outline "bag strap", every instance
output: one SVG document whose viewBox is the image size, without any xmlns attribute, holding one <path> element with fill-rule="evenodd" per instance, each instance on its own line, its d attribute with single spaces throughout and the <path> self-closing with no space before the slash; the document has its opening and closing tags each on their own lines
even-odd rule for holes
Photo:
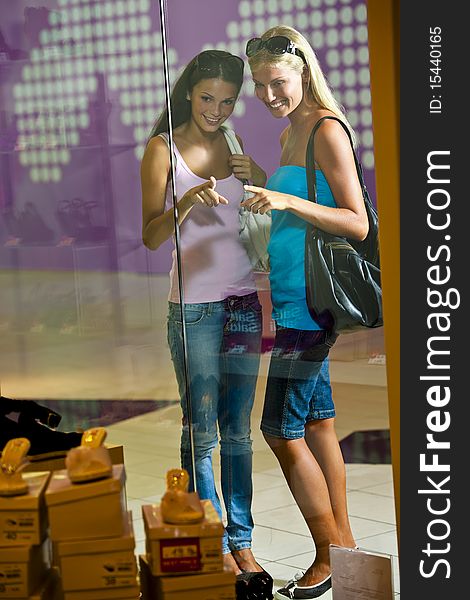
<svg viewBox="0 0 470 600">
<path fill-rule="evenodd" d="M 233 129 L 231 129 L 224 125 L 223 124 L 220 128 L 223 132 L 231 153 L 234 154 L 242 154 L 244 153 Z M 244 199 L 251 197 L 251 193 L 244 190 Z M 244 178 L 242 182 L 243 184 L 247 184 L 250 182 Z"/>
<path fill-rule="evenodd" d="M 234 130 L 233 130 L 223 125 L 222 124 L 221 129 L 223 132 L 230 150 L 231 154 L 243 154 L 243 151 L 235 134 Z"/>
<path fill-rule="evenodd" d="M 317 189 L 315 168 L 311 169 L 308 165 L 314 165 L 314 135 L 321 125 L 326 120 L 335 120 L 340 124 L 346 133 L 350 142 L 358 177 L 364 197 L 368 194 L 364 180 L 362 167 L 357 157 L 354 147 L 351 134 L 345 123 L 339 117 L 327 115 L 319 119 L 315 124 L 310 135 L 307 145 L 306 156 L 306 166 L 307 182 L 309 199 L 317 203 Z"/>
</svg>

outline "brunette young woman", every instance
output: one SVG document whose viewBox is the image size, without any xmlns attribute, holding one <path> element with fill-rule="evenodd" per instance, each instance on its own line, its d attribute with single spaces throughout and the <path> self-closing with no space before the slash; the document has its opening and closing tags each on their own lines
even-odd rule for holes
<svg viewBox="0 0 470 600">
<path fill-rule="evenodd" d="M 272 579 L 259 565 L 252 554 L 252 447 L 250 421 L 257 379 L 262 328 L 261 313 L 253 270 L 247 253 L 240 240 L 240 204 L 243 199 L 243 179 L 258 185 L 265 185 L 265 172 L 247 154 L 231 154 L 224 132 L 225 122 L 232 114 L 243 80 L 244 63 L 241 58 L 224 51 L 206 50 L 190 60 L 171 93 L 173 152 L 175 164 L 175 188 L 179 220 L 191 414 L 187 407 L 182 331 L 182 319 L 176 249 L 171 270 L 168 317 L 168 340 L 180 393 L 183 418 L 181 445 L 182 466 L 192 473 L 190 439 L 188 424 L 192 422 L 196 487 L 201 499 L 210 499 L 222 517 L 222 504 L 216 489 L 212 459 L 220 432 L 221 486 L 227 521 L 223 542 L 224 566 L 236 574 L 239 582 L 255 585 L 260 598 L 271 597 Z M 148 249 L 155 250 L 174 233 L 174 211 L 170 181 L 171 171 L 168 126 L 168 111 L 164 109 L 151 133 L 141 165 L 143 221 L 143 240 Z"/>
</svg>

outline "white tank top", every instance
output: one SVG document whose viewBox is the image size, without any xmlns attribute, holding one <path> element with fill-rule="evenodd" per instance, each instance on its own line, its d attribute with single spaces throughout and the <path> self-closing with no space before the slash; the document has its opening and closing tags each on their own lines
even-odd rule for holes
<svg viewBox="0 0 470 600">
<path fill-rule="evenodd" d="M 202 204 L 196 204 L 180 226 L 181 257 L 184 291 L 184 300 L 185 304 L 219 301 L 233 295 L 243 296 L 256 291 L 256 285 L 249 258 L 240 241 L 239 205 L 243 198 L 243 183 L 233 175 L 217 181 L 216 190 L 229 200 L 229 204 L 212 208 Z M 178 201 L 187 190 L 207 181 L 192 172 L 174 144 L 175 160 L 176 194 Z M 170 284 L 169 301 L 179 303 L 178 269 L 176 247 L 172 254 L 172 266 L 170 272 Z M 171 185 L 167 186 L 165 209 L 173 208 Z M 164 133 L 159 135 L 168 143 L 168 135 Z"/>
</svg>

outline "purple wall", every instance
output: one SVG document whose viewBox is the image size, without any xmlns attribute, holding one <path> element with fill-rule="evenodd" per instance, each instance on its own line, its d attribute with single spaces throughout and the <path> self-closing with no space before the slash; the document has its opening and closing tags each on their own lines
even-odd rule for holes
<svg viewBox="0 0 470 600">
<path fill-rule="evenodd" d="M 0 267 L 74 269 L 72 245 L 80 251 L 80 268 L 162 273 L 168 271 L 171 242 L 154 254 L 142 248 L 140 236 L 141 219 L 139 165 L 145 139 L 164 101 L 158 2 L 147 0 L 38 0 L 0 0 Z M 368 64 L 366 8 L 364 2 L 345 0 L 169 0 L 167 17 L 172 82 L 189 59 L 206 47 L 224 48 L 243 56 L 245 41 L 276 23 L 290 24 L 300 30 L 311 42 L 330 81 L 358 133 L 367 183 L 375 195 Z M 286 122 L 274 121 L 254 96 L 247 68 L 247 80 L 240 97 L 232 123 L 244 141 L 245 149 L 269 172 L 275 169 L 279 159 L 278 135 Z"/>
</svg>

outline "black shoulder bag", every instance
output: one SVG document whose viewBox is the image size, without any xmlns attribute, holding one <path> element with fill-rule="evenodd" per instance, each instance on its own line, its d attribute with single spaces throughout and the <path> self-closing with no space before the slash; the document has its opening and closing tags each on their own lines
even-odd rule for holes
<svg viewBox="0 0 470 600">
<path fill-rule="evenodd" d="M 359 242 L 328 233 L 310 224 L 307 225 L 305 248 L 305 273 L 307 305 L 313 319 L 325 329 L 339 333 L 353 332 L 365 328 L 375 328 L 383 325 L 381 279 L 378 240 L 378 215 L 371 201 L 365 185 L 361 167 L 354 150 L 350 133 L 347 127 L 339 118 L 327 116 L 318 120 L 310 134 L 306 154 L 306 169 L 309 201 L 317 202 L 317 191 L 314 161 L 314 135 L 325 119 L 332 119 L 338 121 L 349 136 L 369 222 L 369 230 L 366 239 Z"/>
</svg>

